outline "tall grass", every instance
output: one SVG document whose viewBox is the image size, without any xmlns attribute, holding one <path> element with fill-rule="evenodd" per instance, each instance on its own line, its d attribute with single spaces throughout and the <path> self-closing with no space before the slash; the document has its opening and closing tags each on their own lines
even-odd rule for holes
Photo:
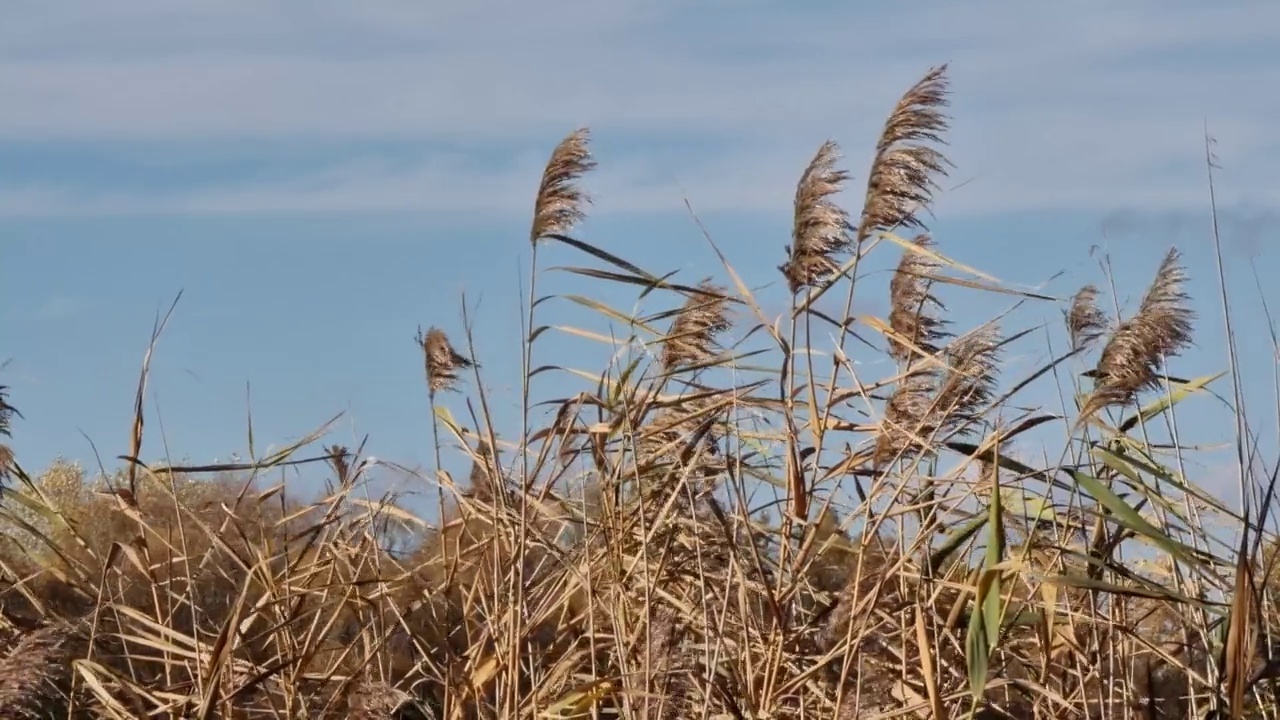
<svg viewBox="0 0 1280 720">
<path fill-rule="evenodd" d="M 691 284 L 632 264 L 607 245 L 576 238 L 593 161 L 586 129 L 570 134 L 552 153 L 536 199 L 523 357 L 521 428 L 501 441 L 467 328 L 452 338 L 437 326 L 420 334 L 444 512 L 434 525 L 367 491 L 368 464 L 358 451 L 316 445 L 322 433 L 254 463 L 200 467 L 151 467 L 138 460 L 144 439 L 141 401 L 125 468 L 96 477 L 67 464 L 30 476 L 6 446 L 0 453 L 0 540 L 0 714 L 6 717 L 381 718 L 1138 718 L 1277 717 L 1268 576 L 1274 545 L 1264 530 L 1275 482 L 1247 476 L 1248 509 L 1231 508 L 1189 476 L 1176 422 L 1178 405 L 1222 377 L 1174 379 L 1165 370 L 1194 337 L 1186 270 L 1176 249 L 1165 255 L 1136 311 L 1111 317 L 1091 284 L 1063 303 L 1061 327 L 1008 330 L 1002 317 L 973 323 L 947 314 L 944 291 L 1000 293 L 1018 303 L 1059 302 L 1003 284 L 950 258 L 922 221 L 945 170 L 947 69 L 937 67 L 905 93 L 884 124 L 858 214 L 836 202 L 849 177 L 835 142 L 823 142 L 796 185 L 793 235 L 778 268 L 789 308 L 777 319 L 708 234 L 721 266 Z M 579 254 L 588 264 L 560 269 L 667 307 L 644 316 L 578 297 L 600 312 L 605 328 L 540 324 L 538 247 Z M 564 333 L 606 346 L 613 360 L 598 373 L 537 363 L 542 342 Z M 877 291 L 863 262 L 874 253 L 891 260 L 887 318 L 854 312 L 856 299 Z M 298 464 L 324 468 L 330 482 L 320 500 L 294 497 L 274 472 Z M 1044 365 L 1015 375 L 1006 352 L 1047 335 L 1067 341 Z M 1013 453 L 1014 443 L 1053 428 L 1062 430 L 1061 454 L 1035 462 Z M 1025 388 L 1049 377 L 1066 387 L 1058 410 L 1026 408 Z M 536 380 L 555 372 L 582 383 L 574 395 L 537 399 Z M 467 482 L 455 482 L 441 456 L 452 445 L 473 465 Z M 877 354 L 894 370 L 873 378 L 854 364 Z M 0 387 L 0 432 L 18 416 Z M 843 313 L 831 312 L 821 298 L 843 291 Z M 1227 546 L 1211 529 L 1226 525 L 1240 540 Z M 1241 419 L 1241 447 L 1256 447 Z M 449 410 L 466 407 L 470 430 Z"/>
</svg>

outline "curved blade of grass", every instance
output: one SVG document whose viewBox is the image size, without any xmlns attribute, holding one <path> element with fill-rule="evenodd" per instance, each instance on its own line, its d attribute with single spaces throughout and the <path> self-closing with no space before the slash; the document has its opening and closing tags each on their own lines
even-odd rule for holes
<svg viewBox="0 0 1280 720">
<path fill-rule="evenodd" d="M 896 244 L 905 251 L 923 255 L 935 262 L 945 266 L 952 267 L 980 278 L 996 283 L 1000 282 L 997 278 L 960 263 L 941 254 L 930 248 L 921 246 L 914 242 L 904 239 L 893 233 L 881 230 L 877 235 Z"/>
<path fill-rule="evenodd" d="M 1124 527 L 1149 539 L 1162 549 L 1194 566 L 1202 568 L 1204 564 L 1200 552 L 1166 535 L 1140 515 L 1137 511 L 1118 496 L 1100 480 L 1085 473 L 1068 469 L 1067 471 L 1079 485 L 1110 512 L 1115 520 Z"/>
<path fill-rule="evenodd" d="M 623 284 L 633 285 L 643 288 L 639 296 L 642 300 L 655 290 L 663 289 L 685 293 L 697 293 L 699 288 L 679 283 L 669 282 L 668 278 L 676 276 L 677 271 L 673 271 L 662 276 L 652 279 L 597 269 L 572 266 L 555 266 L 546 269 L 550 271 L 558 271 Z M 732 298 L 728 298 L 730 302 L 739 302 Z"/>
<path fill-rule="evenodd" d="M 935 569 L 939 568 L 980 530 L 988 524 L 990 514 L 983 514 L 972 519 L 957 529 L 948 534 L 940 546 L 930 554 L 929 561 L 930 567 Z"/>
<path fill-rule="evenodd" d="M 1156 479 L 1192 496 L 1217 512 L 1236 521 L 1244 521 L 1243 517 L 1235 510 L 1227 506 L 1219 499 L 1199 487 L 1180 478 L 1177 474 L 1162 466 L 1147 451 L 1142 442 L 1120 435 L 1119 440 L 1123 445 L 1127 455 L 1120 455 L 1109 449 L 1101 447 L 1094 449 L 1102 458 L 1113 457 L 1118 459 L 1113 461 L 1131 468 L 1136 471 L 1144 472 Z"/>
<path fill-rule="evenodd" d="M 1119 426 L 1120 432 L 1127 432 L 1137 425 L 1140 421 L 1146 422 L 1203 389 L 1211 383 L 1225 376 L 1228 372 L 1224 371 L 1214 375 L 1191 379 L 1184 383 L 1176 383 L 1178 387 L 1139 409 L 1138 413 L 1131 417 L 1124 420 Z"/>
<path fill-rule="evenodd" d="M 559 296 L 570 301 L 631 326 L 640 327 L 660 338 L 664 333 L 645 325 L 638 319 L 628 314 L 615 309 L 601 302 L 579 295 L 568 294 Z"/>
<path fill-rule="evenodd" d="M 661 279 L 631 263 L 596 246 L 564 235 L 554 234 L 545 237 L 565 244 L 630 273 L 634 276 L 645 279 L 651 284 L 658 285 L 662 283 Z"/>
<path fill-rule="evenodd" d="M 616 688 L 616 681 L 612 678 L 600 678 L 587 683 L 572 690 L 537 715 L 542 718 L 555 719 L 579 718 L 591 716 L 591 708 L 601 700 L 613 692 Z"/>
<path fill-rule="evenodd" d="M 612 347 L 616 347 L 620 344 L 618 336 L 611 336 L 571 326 L 553 325 L 546 328 L 553 329 L 572 335 L 598 342 Z"/>
<path fill-rule="evenodd" d="M 999 642 L 1003 605 L 1000 570 L 1005 544 L 999 475 L 992 471 L 992 489 L 987 522 L 988 539 L 982 571 L 979 575 L 975 596 L 980 611 L 971 614 L 966 640 L 966 659 L 971 693 L 975 701 L 984 695 L 989 669 L 990 654 Z"/>
<path fill-rule="evenodd" d="M 1037 576 L 1042 583 L 1085 590 L 1093 590 L 1120 596 L 1151 599 L 1171 602 L 1179 604 L 1199 606 L 1209 610 L 1214 610 L 1211 604 L 1183 594 L 1154 585 L 1147 587 L 1132 585 L 1121 585 L 1075 573 Z"/>
<path fill-rule="evenodd" d="M 1143 497 L 1145 502 L 1150 502 L 1181 522 L 1185 527 L 1190 528 L 1196 526 L 1189 518 L 1183 515 L 1183 509 L 1180 504 L 1149 485 L 1138 472 L 1140 466 L 1136 467 L 1125 457 L 1106 448 L 1096 447 L 1090 452 L 1099 458 L 1104 465 L 1120 474 L 1127 484 Z"/>
</svg>

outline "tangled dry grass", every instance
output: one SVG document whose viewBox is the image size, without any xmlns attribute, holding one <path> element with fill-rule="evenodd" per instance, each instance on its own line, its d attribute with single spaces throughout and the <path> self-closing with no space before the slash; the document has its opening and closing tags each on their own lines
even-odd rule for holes
<svg viewBox="0 0 1280 720">
<path fill-rule="evenodd" d="M 907 91 L 884 124 L 857 224 L 836 199 L 847 179 L 835 142 L 824 142 L 797 184 L 793 235 L 780 271 L 792 298 L 783 319 L 770 318 L 726 258 L 727 283 L 678 284 L 572 235 L 586 212 L 585 180 L 594 166 L 586 129 L 571 134 L 553 151 L 537 195 L 530 237 L 604 264 L 569 271 L 678 301 L 647 318 L 609 310 L 614 334 L 577 332 L 607 343 L 615 361 L 581 392 L 557 400 L 545 427 L 530 424 L 531 356 L 552 327 L 535 322 L 541 298 L 531 297 L 525 346 L 524 419 L 515 442 L 500 442 L 468 337 L 418 332 L 440 459 L 442 434 L 453 439 L 473 469 L 460 487 L 443 468 L 432 478 L 453 497 L 435 525 L 362 492 L 370 468 L 359 453 L 335 446 L 307 456 L 320 434 L 251 464 L 154 468 L 137 461 L 144 423 L 139 402 L 129 464 L 115 476 L 92 477 L 71 464 L 29 476 L 5 445 L 0 457 L 0 716 L 52 718 L 737 718 L 1132 718 L 1277 717 L 1268 576 L 1275 546 L 1260 528 L 1264 512 L 1229 509 L 1185 475 L 1180 448 L 1154 444 L 1146 433 L 1215 378 L 1169 380 L 1163 366 L 1189 344 L 1193 327 L 1180 256 L 1171 250 L 1133 316 L 1112 324 L 1093 285 L 1080 289 L 1065 312 L 1069 349 L 1026 377 L 1002 379 L 1004 349 L 1030 336 L 986 321 L 961 331 L 938 297 L 946 286 L 1006 291 L 942 254 L 920 220 L 945 169 L 946 72 L 938 67 Z M 1029 380 L 1083 363 L 1098 341 L 1105 341 L 1089 372 L 1074 372 L 1062 413 L 1025 409 L 1016 397 Z M 860 264 L 871 253 L 899 252 L 885 319 L 851 314 L 855 294 L 869 292 Z M 1019 436 L 1057 424 L 1070 432 L 1062 459 L 1034 467 L 1007 452 Z M 293 497 L 271 472 L 286 467 L 324 468 L 328 490 L 320 500 Z M 861 377 L 850 357 L 879 349 L 896 367 L 886 378 Z M 481 408 L 475 430 L 461 426 L 443 404 L 461 394 Z M 1242 531 L 1240 545 L 1226 548 L 1207 531 L 1211 516 Z M 844 285 L 845 316 L 817 310 L 818 298 Z M 726 340 L 735 328 L 764 343 L 757 351 Z M 0 386 L 0 432 L 17 415 Z M 1154 549 L 1139 560 L 1125 552 L 1136 541 Z M 822 361 L 814 342 L 836 338 Z"/>
</svg>

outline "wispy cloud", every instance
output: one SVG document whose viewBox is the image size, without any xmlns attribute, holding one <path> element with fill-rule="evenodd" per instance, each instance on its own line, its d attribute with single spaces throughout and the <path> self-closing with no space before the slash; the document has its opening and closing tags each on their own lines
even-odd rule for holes
<svg viewBox="0 0 1280 720">
<path fill-rule="evenodd" d="M 1272 171 L 1280 154 L 1271 126 L 1280 98 L 1265 91 L 1280 68 L 1280 5 L 1253 1 L 1220 7 L 1180 2 L 1029 4 L 1008 0 L 869 10 L 853 4 L 619 2 L 605 4 L 571 0 L 552 13 L 514 0 L 492 0 L 446 8 L 400 0 L 373 4 L 129 0 L 106 7 L 86 2 L 28 4 L 0 28 L 0 143 L 125 143 L 174 147 L 198 166 L 201 144 L 269 143 L 321 148 L 370 142 L 450 148 L 449 154 L 422 153 L 412 162 L 386 162 L 381 155 L 270 175 L 136 189 L 83 180 L 70 168 L 59 176 L 35 178 L 20 168 L 0 169 L 0 215 L 307 212 L 465 209 L 525 212 L 543 153 L 568 130 L 590 123 L 601 137 L 600 211 L 678 211 L 684 191 L 704 210 L 784 209 L 807 157 L 829 136 L 845 145 L 855 178 L 864 174 L 881 121 L 898 95 L 931 65 L 950 61 L 954 80 L 953 180 L 971 183 L 941 199 L 939 211 L 952 214 L 1071 208 L 1165 211 L 1204 201 L 1200 135 L 1207 117 L 1228 172 L 1224 180 L 1261 206 L 1280 202 L 1280 182 Z M 510 149 L 511 156 L 495 162 L 492 147 Z"/>
<path fill-rule="evenodd" d="M 68 317 L 76 313 L 81 307 L 80 301 L 73 297 L 60 295 L 51 297 L 36 309 L 35 316 L 42 320 L 54 320 Z"/>
</svg>

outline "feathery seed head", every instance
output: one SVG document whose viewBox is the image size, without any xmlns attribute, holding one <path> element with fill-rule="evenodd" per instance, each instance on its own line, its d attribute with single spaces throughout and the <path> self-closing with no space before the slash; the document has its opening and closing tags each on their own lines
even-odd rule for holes
<svg viewBox="0 0 1280 720">
<path fill-rule="evenodd" d="M 731 327 L 728 314 L 726 290 L 706 278 L 697 286 L 702 292 L 690 295 L 682 309 L 673 322 L 669 333 L 664 340 L 662 363 L 663 369 L 670 370 L 683 365 L 694 365 L 711 360 L 718 350 L 717 336 Z"/>
<path fill-rule="evenodd" d="M 13 417 L 21 417 L 21 413 L 8 402 L 8 386 L 0 385 L 0 435 L 11 438 L 11 423 Z M 7 445 L 0 442 L 0 480 L 6 480 L 12 471 L 14 456 L 12 449 Z"/>
<path fill-rule="evenodd" d="M 1082 350 L 1093 344 L 1106 330 L 1108 320 L 1106 314 L 1097 304 L 1098 289 L 1092 285 L 1085 285 L 1073 297 L 1070 309 L 1067 314 L 1067 324 L 1073 350 Z"/>
<path fill-rule="evenodd" d="M 534 243 L 549 235 L 567 235 L 575 225 L 585 219 L 585 207 L 592 201 L 579 185 L 581 177 L 596 167 L 589 148 L 589 128 L 582 128 L 572 133 L 559 143 L 552 153 L 544 171 L 536 200 L 530 240 Z"/>
<path fill-rule="evenodd" d="M 900 379 L 885 405 L 883 416 L 879 426 L 872 458 L 873 465 L 881 466 L 900 457 L 905 458 L 923 450 L 921 443 L 929 438 L 934 431 L 933 412 L 933 395 L 936 379 L 934 373 L 918 369 Z"/>
<path fill-rule="evenodd" d="M 690 469 L 690 477 L 701 476 L 705 479 L 715 475 L 724 465 L 716 459 L 721 456 L 720 442 L 724 437 L 723 418 L 728 410 L 723 393 L 708 395 L 698 393 L 682 397 L 679 402 L 662 407 L 655 413 L 652 420 L 644 425 L 636 438 L 635 448 L 637 465 L 659 476 L 667 470 L 675 469 L 678 475 L 684 469 Z"/>
<path fill-rule="evenodd" d="M 67 631 L 52 627 L 46 627 L 27 634 L 5 653 L 0 654 L 0 707 L 8 713 L 4 717 L 39 717 L 40 702 L 48 689 L 46 685 L 52 669 L 61 667 L 68 661 L 61 650 L 67 638 Z"/>
<path fill-rule="evenodd" d="M 496 496 L 495 492 L 498 488 L 497 479 L 500 475 L 494 461 L 498 453 L 492 448 L 487 438 L 481 437 L 477 442 L 469 478 L 469 488 L 467 493 L 472 499 L 484 502 L 492 502 Z"/>
<path fill-rule="evenodd" d="M 839 267 L 833 256 L 848 251 L 851 244 L 850 233 L 852 229 L 848 213 L 831 199 L 848 179 L 848 173 L 835 167 L 840 155 L 838 145 L 832 141 L 826 141 L 819 149 L 799 181 L 795 195 L 792 239 L 788 261 L 779 268 L 787 279 L 792 293 L 819 284 Z"/>
<path fill-rule="evenodd" d="M 890 311 L 889 324 L 895 335 L 889 338 L 889 355 L 900 362 L 905 362 L 920 352 L 931 354 L 937 351 L 937 342 L 946 335 L 943 329 L 945 323 L 937 317 L 936 312 L 945 308 L 931 292 L 932 277 L 939 266 L 935 260 L 922 252 L 904 251 L 890 284 Z M 915 246 L 926 249 L 932 245 L 930 236 L 922 234 L 913 240 Z"/>
<path fill-rule="evenodd" d="M 1160 379 L 1159 369 L 1166 358 L 1172 357 L 1191 344 L 1194 312 L 1185 305 L 1189 299 L 1183 288 L 1187 276 L 1176 248 L 1171 248 L 1162 262 L 1136 313 L 1117 328 L 1103 349 L 1095 371 L 1095 387 L 1081 412 L 1086 416 L 1108 406 L 1129 404 L 1141 390 L 1158 388 Z"/>
<path fill-rule="evenodd" d="M 443 331 L 431 326 L 425 335 L 419 330 L 417 341 L 423 350 L 425 362 L 428 387 L 432 394 L 440 390 L 452 389 L 458 379 L 458 370 L 473 367 L 475 362 L 456 352 Z"/>
<path fill-rule="evenodd" d="M 979 419 L 986 404 L 994 397 L 998 375 L 1001 340 L 998 326 L 989 323 L 953 341 L 946 350 L 945 357 L 948 364 L 933 407 L 943 418 L 941 426 L 956 429 L 963 428 Z"/>
<path fill-rule="evenodd" d="M 924 228 L 916 213 L 932 201 L 936 176 L 945 176 L 951 163 L 941 152 L 925 143 L 945 144 L 940 135 L 948 128 L 948 118 L 939 110 L 948 104 L 946 70 L 945 64 L 930 71 L 902 96 L 886 122 L 877 146 L 877 153 L 871 168 L 861 220 L 857 230 L 857 241 L 862 242 L 877 228 Z"/>
<path fill-rule="evenodd" d="M 345 447 L 339 444 L 335 444 L 327 449 L 328 457 L 329 462 L 334 471 L 335 475 L 339 482 L 346 482 L 350 477 L 351 470 L 349 461 L 352 456 L 349 450 Z"/>
</svg>

